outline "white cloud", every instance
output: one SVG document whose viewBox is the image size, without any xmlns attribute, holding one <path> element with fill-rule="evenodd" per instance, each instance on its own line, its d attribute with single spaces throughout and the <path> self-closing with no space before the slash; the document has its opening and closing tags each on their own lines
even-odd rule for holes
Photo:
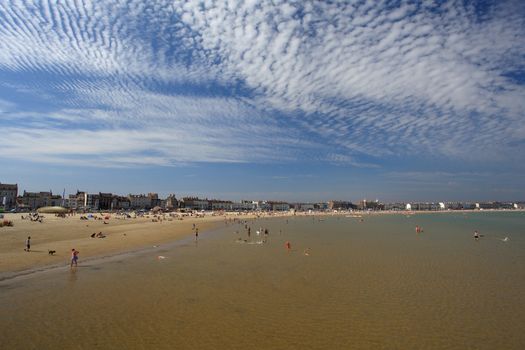
<svg viewBox="0 0 525 350">
<path fill-rule="evenodd" d="M 196 161 L 217 161 L 238 162 L 308 159 L 313 148 L 327 162 L 367 167 L 376 166 L 359 160 L 361 154 L 377 157 L 423 153 L 482 159 L 507 153 L 525 140 L 523 121 L 525 87 L 505 75 L 510 71 L 524 69 L 523 61 L 525 25 L 522 2 L 504 2 L 489 6 L 481 18 L 475 8 L 453 1 L 438 5 L 428 2 L 418 6 L 404 3 L 388 8 L 375 0 L 354 4 L 343 2 L 207 1 L 105 1 L 29 2 L 8 1 L 0 3 L 0 70 L 25 77 L 33 72 L 48 74 L 52 79 L 33 82 L 2 83 L 4 87 L 48 101 L 53 110 L 45 113 L 18 106 L 22 111 L 13 112 L 13 102 L 0 103 L 0 110 L 10 110 L 1 117 L 9 122 L 6 132 L 31 145 L 25 148 L 14 142 L 8 144 L 9 156 L 69 162 L 78 155 L 105 164 L 173 164 Z"/>
</svg>

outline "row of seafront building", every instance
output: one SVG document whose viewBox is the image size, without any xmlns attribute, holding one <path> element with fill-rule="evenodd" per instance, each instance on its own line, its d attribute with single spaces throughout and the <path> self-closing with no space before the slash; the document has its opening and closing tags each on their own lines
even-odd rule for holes
<svg viewBox="0 0 525 350">
<path fill-rule="evenodd" d="M 318 211 L 337 210 L 402 211 L 406 210 L 419 211 L 494 209 L 524 209 L 525 202 L 444 202 L 382 203 L 377 200 L 373 201 L 362 200 L 356 203 L 348 201 L 333 201 L 314 203 L 291 203 L 280 201 L 245 200 L 234 201 L 193 197 L 183 197 L 178 199 L 172 194 L 161 200 L 157 193 L 120 195 L 109 193 L 90 193 L 79 191 L 66 197 L 54 194 L 50 191 L 34 192 L 23 191 L 19 196 L 17 184 L 0 184 L 0 208 L 4 210 L 32 211 L 44 206 L 62 206 L 77 211 L 104 211 L 152 209 L 157 207 L 164 210 L 231 211 Z"/>
</svg>

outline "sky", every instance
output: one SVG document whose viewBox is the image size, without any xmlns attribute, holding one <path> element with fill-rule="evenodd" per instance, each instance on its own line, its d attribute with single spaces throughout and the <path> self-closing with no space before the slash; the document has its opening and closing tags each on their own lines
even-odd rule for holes
<svg viewBox="0 0 525 350">
<path fill-rule="evenodd" d="M 384 201 L 525 200 L 525 1 L 320 1 L 240 0 L 219 1 L 129 0 L 4 0 L 0 4 L 0 183 L 18 183 L 20 191 L 112 192 L 119 194 L 157 192 L 161 195 L 196 195 L 210 198 L 309 201 L 378 199 Z"/>
</svg>

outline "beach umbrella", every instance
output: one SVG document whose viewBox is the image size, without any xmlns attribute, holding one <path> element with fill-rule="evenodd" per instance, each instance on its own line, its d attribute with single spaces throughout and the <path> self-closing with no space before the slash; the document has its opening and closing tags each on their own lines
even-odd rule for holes
<svg viewBox="0 0 525 350">
<path fill-rule="evenodd" d="M 157 206 L 152 209 L 153 212 L 157 212 L 162 211 L 162 208 L 159 206 Z"/>
</svg>

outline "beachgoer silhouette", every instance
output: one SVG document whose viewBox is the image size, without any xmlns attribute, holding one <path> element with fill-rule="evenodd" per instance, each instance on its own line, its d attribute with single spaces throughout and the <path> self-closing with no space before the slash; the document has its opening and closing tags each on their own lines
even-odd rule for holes
<svg viewBox="0 0 525 350">
<path fill-rule="evenodd" d="M 32 237 L 28 236 L 25 242 L 26 246 L 26 248 L 24 250 L 27 252 L 31 251 L 30 250 L 31 241 L 30 243 L 31 238 Z"/>
</svg>

